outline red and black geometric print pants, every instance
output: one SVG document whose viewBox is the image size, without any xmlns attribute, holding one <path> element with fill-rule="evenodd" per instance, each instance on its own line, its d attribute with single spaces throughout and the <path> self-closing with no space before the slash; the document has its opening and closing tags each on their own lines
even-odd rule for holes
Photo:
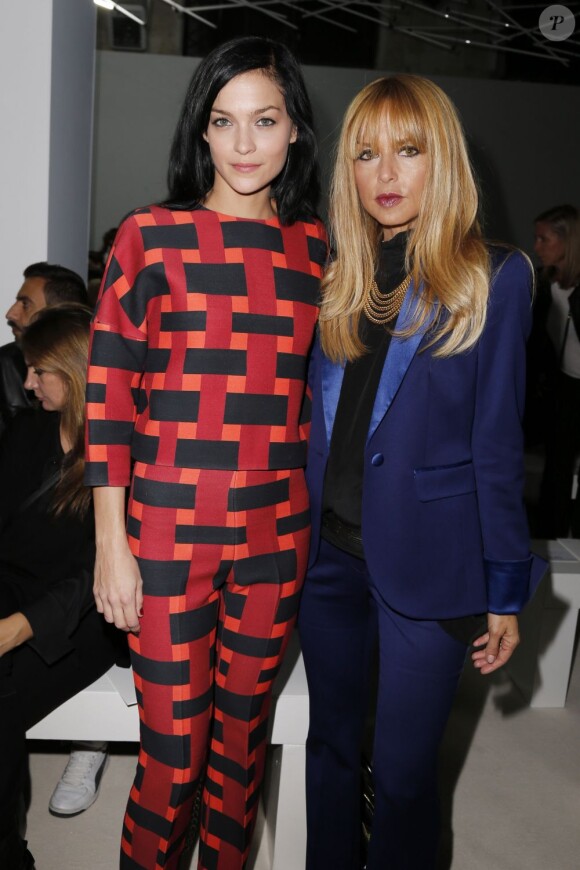
<svg viewBox="0 0 580 870">
<path fill-rule="evenodd" d="M 131 655 L 140 713 L 141 745 L 135 780 L 130 794 L 123 828 L 121 870 L 170 870 L 178 865 L 198 783 L 204 774 L 199 870 L 241 870 L 248 856 L 264 768 L 271 689 L 294 624 L 306 565 L 309 536 L 308 500 L 302 469 L 275 471 L 232 471 L 185 469 L 135 464 L 128 516 L 128 540 L 137 558 L 145 587 L 140 635 L 130 635 Z"/>
</svg>

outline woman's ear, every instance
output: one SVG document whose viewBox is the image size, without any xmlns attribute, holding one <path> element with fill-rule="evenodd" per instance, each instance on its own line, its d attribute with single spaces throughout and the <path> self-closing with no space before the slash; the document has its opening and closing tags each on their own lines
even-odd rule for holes
<svg viewBox="0 0 580 870">
<path fill-rule="evenodd" d="M 290 137 L 289 143 L 292 144 L 296 142 L 298 137 L 298 132 L 297 128 L 295 124 L 293 124 Z"/>
<path fill-rule="evenodd" d="M 207 143 L 208 141 L 207 130 L 203 132 L 202 137 Z"/>
</svg>

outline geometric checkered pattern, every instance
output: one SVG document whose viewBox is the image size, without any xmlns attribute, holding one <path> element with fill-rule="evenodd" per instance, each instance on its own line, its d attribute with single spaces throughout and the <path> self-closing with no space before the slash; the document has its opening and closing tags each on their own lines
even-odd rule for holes
<svg viewBox="0 0 580 870">
<path fill-rule="evenodd" d="M 129 637 L 141 720 L 141 746 L 135 781 L 129 798 L 123 831 L 121 868 L 147 870 L 177 868 L 191 811 L 193 796 L 206 764 L 199 865 L 204 870 L 241 870 L 248 855 L 264 767 L 271 690 L 295 620 L 306 563 L 309 538 L 308 501 L 303 470 L 234 471 L 161 467 L 136 463 L 129 505 L 128 538 L 144 581 L 144 601 L 140 635 Z"/>
<path fill-rule="evenodd" d="M 127 533 L 145 585 L 140 635 L 129 637 L 141 719 L 141 753 L 123 827 L 122 868 L 176 868 L 197 784 L 207 763 L 203 796 L 200 863 L 202 870 L 241 870 L 248 853 L 263 773 L 271 688 L 294 624 L 306 563 L 309 534 L 309 511 L 303 471 L 310 406 L 304 395 L 307 358 L 318 313 L 319 281 L 327 251 L 324 229 L 314 218 L 283 227 L 276 218 L 262 221 L 235 218 L 206 210 L 178 211 L 155 206 L 134 212 L 123 222 L 111 252 L 92 328 L 87 394 L 86 484 L 131 487 Z"/>
<path fill-rule="evenodd" d="M 200 207 L 191 211 L 177 211 L 155 206 L 135 212 L 123 222 L 111 254 L 94 320 L 87 392 L 87 485 L 129 485 L 131 457 L 146 464 L 195 468 L 234 469 L 273 469 L 301 467 L 305 463 L 306 441 L 300 426 L 307 356 L 318 312 L 319 280 L 327 252 L 324 228 L 315 218 L 283 227 L 277 218 L 261 221 L 229 217 Z"/>
</svg>

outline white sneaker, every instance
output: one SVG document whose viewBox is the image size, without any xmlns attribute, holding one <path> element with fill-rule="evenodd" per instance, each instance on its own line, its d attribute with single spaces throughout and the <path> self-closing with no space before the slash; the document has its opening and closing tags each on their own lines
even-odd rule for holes
<svg viewBox="0 0 580 870">
<path fill-rule="evenodd" d="M 68 816 L 80 813 L 84 811 L 93 804 L 97 797 L 102 776 L 108 761 L 108 754 L 106 748 L 98 751 L 72 750 L 66 767 L 61 778 L 51 796 L 49 803 L 49 811 L 53 814 L 59 816 Z"/>
</svg>

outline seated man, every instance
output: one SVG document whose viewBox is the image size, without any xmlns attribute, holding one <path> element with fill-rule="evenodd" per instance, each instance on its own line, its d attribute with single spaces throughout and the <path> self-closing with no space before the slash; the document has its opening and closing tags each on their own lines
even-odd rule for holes
<svg viewBox="0 0 580 870">
<path fill-rule="evenodd" d="M 66 302 L 71 302 L 86 305 L 88 300 L 86 288 L 82 278 L 75 272 L 62 266 L 40 262 L 28 266 L 24 271 L 24 281 L 17 294 L 15 301 L 5 315 L 14 335 L 15 341 L 0 347 L 0 437 L 8 422 L 18 411 L 33 406 L 33 395 L 24 388 L 26 369 L 19 345 L 23 331 L 36 313 L 46 307 Z"/>
</svg>

